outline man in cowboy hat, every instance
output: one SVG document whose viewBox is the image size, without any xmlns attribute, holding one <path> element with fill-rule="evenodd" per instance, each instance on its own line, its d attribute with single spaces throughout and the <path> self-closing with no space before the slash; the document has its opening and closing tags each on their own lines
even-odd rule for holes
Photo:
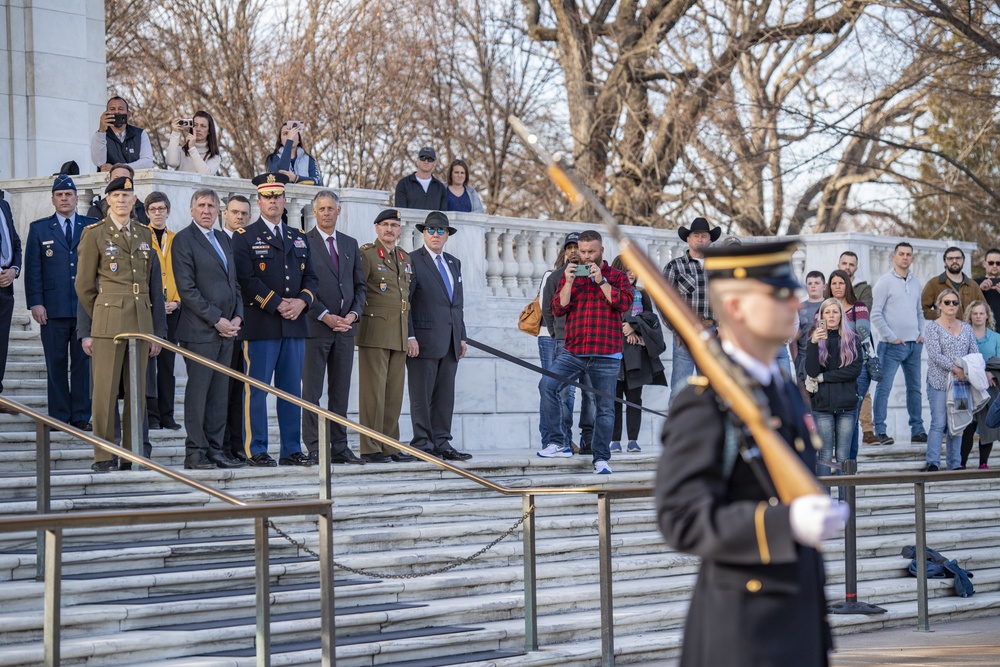
<svg viewBox="0 0 1000 667">
<path fill-rule="evenodd" d="M 445 460 L 460 461 L 471 459 L 473 455 L 453 449 L 451 431 L 455 397 L 455 381 L 459 360 L 465 356 L 467 350 L 464 317 L 464 295 L 460 260 L 443 250 L 447 240 L 457 232 L 443 212 L 433 211 L 415 228 L 423 234 L 424 245 L 411 254 L 414 270 L 410 283 L 410 321 L 406 361 L 413 432 L 412 446 L 420 448 Z"/>
<path fill-rule="evenodd" d="M 704 253 L 710 244 L 718 240 L 722 231 L 720 227 L 711 227 L 705 218 L 699 217 L 692 222 L 690 230 L 682 225 L 677 232 L 680 240 L 688 244 L 688 249 L 683 255 L 668 262 L 663 270 L 664 276 L 680 293 L 697 317 L 701 319 L 706 327 L 714 327 L 715 323 L 708 301 L 706 274 L 703 267 Z M 687 378 L 694 374 L 695 369 L 693 360 L 689 352 L 676 334 L 673 338 L 673 350 L 670 386 L 671 401 L 687 383 Z"/>
</svg>

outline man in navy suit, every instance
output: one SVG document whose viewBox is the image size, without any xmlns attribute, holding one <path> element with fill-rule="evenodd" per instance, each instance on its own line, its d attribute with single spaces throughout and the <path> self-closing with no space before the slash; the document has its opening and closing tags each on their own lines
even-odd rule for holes
<svg viewBox="0 0 1000 667">
<path fill-rule="evenodd" d="M 443 250 L 448 238 L 457 232 L 444 213 L 434 211 L 429 214 L 423 224 L 416 225 L 417 230 L 423 233 L 424 246 L 411 254 L 414 270 L 410 285 L 411 317 L 406 361 L 413 433 L 411 445 L 446 460 L 469 460 L 471 455 L 453 449 L 451 431 L 455 393 L 455 378 L 459 361 L 466 353 L 465 330 L 463 310 L 464 300 L 460 261 Z"/>
<path fill-rule="evenodd" d="M 0 197 L 0 330 L 3 334 L 0 344 L 0 393 L 3 393 L 3 380 L 7 358 L 10 328 L 12 320 L 14 299 L 13 282 L 20 275 L 22 256 L 21 242 L 14 226 L 13 216 L 9 204 Z M 0 405 L 0 412 L 9 413 L 10 411 Z"/>
<path fill-rule="evenodd" d="M 41 325 L 41 339 L 46 363 L 48 410 L 50 416 L 82 430 L 91 431 L 90 359 L 84 352 L 76 333 L 78 300 L 74 287 L 77 270 L 77 248 L 82 230 L 98 220 L 77 214 L 78 195 L 74 181 L 68 175 L 60 174 L 55 177 L 52 188 L 52 202 L 55 208 L 54 215 L 31 222 L 25 246 L 24 261 L 26 302 L 34 320 Z"/>
<path fill-rule="evenodd" d="M 172 247 L 172 274 L 183 306 L 179 311 L 176 335 L 182 346 L 191 351 L 227 367 L 231 361 L 234 342 L 242 323 L 243 310 L 230 241 L 225 234 L 213 228 L 219 216 L 219 198 L 212 189 L 200 189 L 193 194 L 191 202 L 192 224 L 175 234 Z M 185 469 L 242 468 L 246 463 L 230 458 L 223 445 L 227 413 L 228 377 L 201 364 L 186 359 L 188 383 L 184 398 L 186 439 Z"/>
<path fill-rule="evenodd" d="M 275 387 L 300 397 L 304 352 L 304 340 L 309 334 L 307 309 L 314 303 L 318 283 L 305 234 L 281 222 L 285 206 L 284 185 L 288 178 L 281 174 L 263 174 L 254 178 L 261 216 L 257 221 L 233 234 L 233 251 L 244 307 L 244 351 L 248 375 L 263 382 L 274 381 Z M 251 387 L 246 404 L 245 417 L 248 423 L 245 438 L 246 455 L 251 466 L 299 465 L 308 466 L 313 464 L 301 451 L 301 413 L 298 407 L 279 399 L 277 405 L 280 439 L 280 454 L 277 462 L 268 455 L 268 419 L 265 392 Z"/>
<path fill-rule="evenodd" d="M 328 384 L 327 410 L 346 417 L 352 372 L 357 323 L 363 311 L 367 289 L 359 247 L 355 239 L 336 230 L 336 225 L 341 209 L 339 198 L 332 190 L 320 190 L 312 200 L 317 226 L 305 235 L 314 256 L 314 265 L 319 282 L 317 297 L 308 311 L 309 337 L 306 341 L 302 391 L 303 399 L 318 405 L 322 396 L 324 373 Z M 344 426 L 330 422 L 327 437 L 333 463 L 363 464 L 364 460 L 353 453 L 347 446 L 347 432 Z M 318 418 L 313 412 L 303 411 L 303 441 L 314 464 L 319 462 Z"/>
</svg>

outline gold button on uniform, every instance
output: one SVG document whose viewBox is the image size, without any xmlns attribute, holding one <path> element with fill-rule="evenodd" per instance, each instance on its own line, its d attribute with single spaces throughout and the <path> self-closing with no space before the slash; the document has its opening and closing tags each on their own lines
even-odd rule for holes
<svg viewBox="0 0 1000 667">
<path fill-rule="evenodd" d="M 762 583 L 758 580 L 752 579 L 747 582 L 746 587 L 749 592 L 754 593 L 759 592 L 762 587 Z"/>
</svg>

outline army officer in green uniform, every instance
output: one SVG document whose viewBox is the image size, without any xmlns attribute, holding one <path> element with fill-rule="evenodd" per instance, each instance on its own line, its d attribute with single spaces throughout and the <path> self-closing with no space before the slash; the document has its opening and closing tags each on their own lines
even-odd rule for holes
<svg viewBox="0 0 1000 667">
<path fill-rule="evenodd" d="M 401 230 L 400 215 L 397 210 L 388 209 L 379 213 L 375 220 L 377 240 L 362 246 L 360 250 L 367 289 L 364 311 L 358 326 L 357 344 L 359 349 L 359 423 L 399 440 L 399 422 L 405 376 L 405 364 L 408 346 L 409 306 L 408 300 L 412 270 L 411 256 L 396 246 Z M 362 435 L 360 446 L 361 456 L 366 462 L 413 461 L 414 457 Z"/>
<path fill-rule="evenodd" d="M 134 332 L 166 336 L 166 323 L 161 271 L 149 228 L 129 220 L 135 199 L 131 177 L 119 177 L 109 182 L 105 192 L 109 206 L 107 218 L 83 229 L 78 248 L 78 267 L 75 284 L 80 306 L 92 320 L 90 336 L 81 340 L 84 351 L 92 357 L 93 382 L 92 419 L 94 436 L 114 442 L 114 414 L 128 345 L 115 343 L 114 338 L 119 333 Z M 145 396 L 144 384 L 147 358 L 159 354 L 159 346 L 142 342 L 138 396 Z M 91 468 L 96 472 L 108 472 L 116 467 L 111 454 L 95 448 L 95 462 Z M 130 449 L 131 417 L 130 392 L 126 391 L 123 437 L 123 445 Z"/>
</svg>

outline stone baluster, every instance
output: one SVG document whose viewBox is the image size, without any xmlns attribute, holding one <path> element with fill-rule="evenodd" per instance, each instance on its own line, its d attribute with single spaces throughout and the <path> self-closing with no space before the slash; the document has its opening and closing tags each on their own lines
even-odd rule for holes
<svg viewBox="0 0 1000 667">
<path fill-rule="evenodd" d="M 301 199 L 295 198 L 286 200 L 286 208 L 288 225 L 295 228 L 300 229 L 302 228 L 302 214 L 304 203 Z"/>
<path fill-rule="evenodd" d="M 516 257 L 514 247 L 518 233 L 508 230 L 501 235 L 501 255 L 503 264 L 502 277 L 502 284 L 505 289 L 502 293 L 508 296 L 514 296 L 518 294 L 517 285 L 517 279 L 519 268 L 520 268 Z"/>
<path fill-rule="evenodd" d="M 499 295 L 502 284 L 503 264 L 500 257 L 499 250 L 499 239 L 500 235 L 495 228 L 490 228 L 485 234 L 486 244 L 486 258 L 487 262 L 486 273 L 486 279 L 487 285 L 492 291 L 494 295 Z"/>
<path fill-rule="evenodd" d="M 534 285 L 539 281 L 550 265 L 546 261 L 544 244 L 547 239 L 547 235 L 542 232 L 537 231 L 531 233 L 531 254 L 533 262 L 533 269 L 531 279 L 531 284 Z"/>
<path fill-rule="evenodd" d="M 519 267 L 517 276 L 518 280 L 518 285 L 521 289 L 520 291 L 526 294 L 530 289 L 535 269 L 532 257 L 533 251 L 533 233 L 527 230 L 523 230 L 517 234 L 515 249 Z"/>
<path fill-rule="evenodd" d="M 96 190 L 94 187 L 87 187 L 83 188 L 79 188 L 77 210 L 78 215 L 86 216 L 92 203 Z"/>
<path fill-rule="evenodd" d="M 793 253 L 792 258 L 793 275 L 799 276 L 804 285 L 804 280 L 806 268 L 805 266 L 806 260 L 806 252 L 801 247 Z"/>
<path fill-rule="evenodd" d="M 544 243 L 545 253 L 544 258 L 546 270 L 554 266 L 560 252 L 563 238 L 560 234 L 550 234 L 545 237 Z"/>
</svg>

